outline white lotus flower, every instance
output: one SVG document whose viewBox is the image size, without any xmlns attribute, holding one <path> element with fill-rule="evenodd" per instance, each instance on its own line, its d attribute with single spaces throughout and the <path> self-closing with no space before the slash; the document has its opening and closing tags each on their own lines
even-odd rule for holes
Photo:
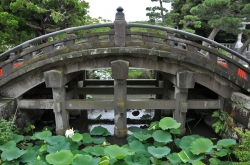
<svg viewBox="0 0 250 165">
<path fill-rule="evenodd" d="M 67 129 L 65 133 L 65 135 L 68 139 L 69 136 L 71 139 L 74 134 L 74 132 L 73 128 L 71 129 Z"/>
</svg>

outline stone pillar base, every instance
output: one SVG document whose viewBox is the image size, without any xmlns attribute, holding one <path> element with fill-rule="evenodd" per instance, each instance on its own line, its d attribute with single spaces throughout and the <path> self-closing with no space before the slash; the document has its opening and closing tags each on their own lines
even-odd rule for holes
<svg viewBox="0 0 250 165">
<path fill-rule="evenodd" d="M 56 130 L 56 134 L 59 135 L 65 135 L 65 131 L 68 129 L 62 129 L 60 130 Z"/>
<path fill-rule="evenodd" d="M 127 136 L 128 132 L 128 130 L 126 129 L 121 130 L 114 128 L 114 136 L 119 138 L 123 138 Z"/>
<path fill-rule="evenodd" d="M 183 137 L 186 133 L 186 128 L 182 128 L 180 131 L 180 135 L 179 133 L 176 137 Z"/>
</svg>

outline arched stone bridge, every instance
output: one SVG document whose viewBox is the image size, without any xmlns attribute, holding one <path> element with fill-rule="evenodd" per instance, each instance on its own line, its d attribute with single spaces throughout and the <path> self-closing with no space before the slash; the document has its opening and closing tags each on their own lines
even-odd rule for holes
<svg viewBox="0 0 250 165">
<path fill-rule="evenodd" d="M 16 109 L 53 109 L 56 120 L 56 133 L 62 133 L 69 127 L 68 116 L 68 110 L 79 109 L 115 109 L 115 135 L 119 137 L 127 136 L 126 118 L 126 109 L 153 109 L 172 110 L 174 118 L 181 123 L 182 133 L 185 133 L 185 125 L 186 113 L 188 109 L 220 109 L 223 105 L 223 99 L 231 97 L 232 92 L 238 91 L 244 93 L 250 93 L 250 78 L 249 61 L 236 52 L 206 38 L 179 30 L 165 27 L 150 25 L 129 23 L 125 21 L 123 11 L 118 10 L 114 23 L 91 25 L 70 28 L 45 35 L 25 42 L 0 55 L 2 61 L 0 65 L 0 82 L 1 108 L 0 115 L 5 116 L 6 112 L 14 113 Z M 200 84 L 218 95 L 217 99 L 194 100 L 188 98 L 188 91 L 196 86 L 194 84 Z M 142 68 L 157 71 L 157 78 L 152 80 L 127 80 L 129 68 Z M 111 67 L 113 80 L 91 80 L 85 79 L 85 70 Z M 158 99 L 150 100 L 129 100 L 126 94 L 156 94 Z M 84 99 L 86 94 L 101 94 L 114 94 L 114 100 L 90 100 Z M 47 93 L 53 93 L 53 99 L 36 99 L 27 97 L 26 93 Z M 88 87 L 88 85 L 114 85 L 106 88 L 94 87 Z M 200 42 L 208 42 L 211 47 L 203 47 Z M 225 50 L 227 55 L 222 54 L 217 50 Z M 139 87 L 127 87 L 127 85 L 142 85 Z M 155 85 L 155 87 L 143 87 L 143 85 Z M 39 87 L 45 83 L 46 89 Z"/>
</svg>

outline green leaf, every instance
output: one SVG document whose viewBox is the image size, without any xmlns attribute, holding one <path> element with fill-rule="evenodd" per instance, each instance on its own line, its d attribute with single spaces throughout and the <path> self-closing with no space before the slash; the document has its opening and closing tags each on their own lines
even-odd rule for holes
<svg viewBox="0 0 250 165">
<path fill-rule="evenodd" d="M 111 146 L 107 146 L 104 150 L 104 154 L 108 156 L 112 159 L 119 159 L 117 160 L 125 158 L 128 155 L 130 155 L 134 153 L 130 153 L 128 149 L 121 147 L 120 147 L 116 145 L 109 145 Z"/>
<path fill-rule="evenodd" d="M 34 138 L 35 141 L 35 139 L 44 140 L 48 137 L 51 137 L 52 135 L 51 131 L 44 131 L 42 132 L 35 133 L 33 136 Z"/>
<path fill-rule="evenodd" d="M 48 145 L 47 148 L 47 152 L 57 152 L 63 150 L 70 150 L 70 143 L 68 142 L 61 142 L 55 145 L 51 146 Z"/>
<path fill-rule="evenodd" d="M 77 154 L 74 158 L 72 164 L 73 165 L 79 165 L 86 164 L 86 165 L 90 164 L 90 160 L 91 162 L 92 157 L 88 155 L 83 155 Z"/>
<path fill-rule="evenodd" d="M 61 142 L 65 142 L 65 138 L 66 140 L 65 136 L 58 135 L 56 136 L 52 136 L 45 138 L 45 141 L 51 145 L 55 145 L 60 142 L 63 143 Z"/>
<path fill-rule="evenodd" d="M 15 141 L 17 143 L 23 140 L 24 140 L 24 136 L 16 134 L 12 134 L 12 141 Z"/>
<path fill-rule="evenodd" d="M 105 157 L 102 157 L 98 165 L 109 165 L 110 163 L 110 158 L 107 156 L 103 156 Z"/>
<path fill-rule="evenodd" d="M 136 132 L 141 132 L 141 128 L 134 126 L 132 126 L 128 128 L 129 131 L 133 133 Z"/>
<path fill-rule="evenodd" d="M 132 151 L 136 152 L 138 154 L 144 154 L 145 152 L 145 147 L 146 149 L 145 145 L 144 145 L 139 141 L 138 140 L 134 140 L 134 141 L 129 142 L 129 145 Z"/>
<path fill-rule="evenodd" d="M 11 148 L 17 147 L 16 146 L 16 142 L 14 141 L 9 141 L 4 144 L 0 146 L 0 149 L 1 151 L 8 150 Z"/>
<path fill-rule="evenodd" d="M 170 148 L 166 147 L 157 147 L 157 148 L 153 146 L 151 146 L 147 148 L 148 152 L 154 157 L 158 158 L 162 158 L 164 156 L 168 155 L 170 152 Z"/>
<path fill-rule="evenodd" d="M 26 151 L 21 150 L 18 148 L 14 147 L 7 150 L 4 150 L 1 155 L 2 160 L 6 160 L 11 161 L 11 160 L 16 159 L 23 155 Z"/>
<path fill-rule="evenodd" d="M 190 147 L 191 143 L 192 142 L 198 138 L 201 138 L 201 136 L 197 135 L 191 135 L 187 136 L 184 136 L 179 143 L 179 147 L 184 150 Z"/>
<path fill-rule="evenodd" d="M 180 129 L 171 129 L 170 132 L 172 134 L 177 135 L 175 134 L 180 134 Z"/>
<path fill-rule="evenodd" d="M 93 142 L 93 138 L 91 137 L 89 133 L 84 133 L 82 134 L 83 136 L 82 140 L 84 144 L 89 144 Z"/>
<path fill-rule="evenodd" d="M 26 150 L 26 153 L 25 153 L 20 157 L 20 161 L 24 163 L 31 162 L 35 160 L 36 160 L 37 156 L 37 155 L 36 151 L 32 150 Z"/>
<path fill-rule="evenodd" d="M 193 162 L 192 161 L 192 165 L 206 165 L 204 163 L 198 160 Z"/>
<path fill-rule="evenodd" d="M 68 165 L 72 163 L 74 158 L 73 153 L 72 155 L 71 151 L 67 150 L 61 150 L 61 151 L 54 153 L 50 153 L 47 155 L 46 156 L 46 160 L 49 164 L 58 165 Z"/>
<path fill-rule="evenodd" d="M 153 137 L 149 134 L 144 134 L 140 132 L 136 132 L 133 134 L 134 136 L 135 137 L 141 141 L 148 140 L 146 139 Z"/>
<path fill-rule="evenodd" d="M 167 159 L 170 160 L 171 163 L 174 164 L 178 164 L 182 163 L 182 161 L 178 155 L 177 153 L 175 153 L 167 155 Z"/>
<path fill-rule="evenodd" d="M 48 165 L 48 163 L 42 160 L 35 160 L 33 161 L 28 163 L 27 165 Z"/>
<path fill-rule="evenodd" d="M 182 151 L 178 153 L 179 158 L 183 161 L 181 162 L 187 163 L 190 159 L 184 150 L 182 150 Z"/>
<path fill-rule="evenodd" d="M 190 147 L 190 151 L 195 155 L 204 154 L 202 153 L 207 153 L 211 152 L 212 148 L 213 148 L 213 144 L 211 140 L 206 138 L 200 138 L 198 139 L 197 139 L 191 143 Z"/>
<path fill-rule="evenodd" d="M 94 127 L 90 133 L 92 135 L 98 135 L 107 136 L 111 135 L 109 131 L 105 128 L 101 126 L 96 126 L 98 127 Z"/>
<path fill-rule="evenodd" d="M 217 146 L 221 146 L 227 148 L 231 146 L 236 145 L 236 140 L 234 139 L 221 139 L 223 140 L 219 140 L 217 143 Z"/>
<path fill-rule="evenodd" d="M 152 136 L 154 139 L 154 140 L 159 142 L 166 143 L 173 141 L 172 138 L 171 134 L 168 132 L 162 130 L 159 130 L 155 131 L 152 135 Z"/>
<path fill-rule="evenodd" d="M 156 122 L 151 122 L 150 126 L 149 126 L 148 130 L 154 130 L 159 128 L 159 121 L 154 121 Z"/>
<path fill-rule="evenodd" d="M 9 162 L 5 162 L 1 165 L 19 165 L 19 161 L 18 160 L 14 160 Z"/>
<path fill-rule="evenodd" d="M 48 144 L 44 144 L 40 147 L 39 152 L 43 152 L 47 150 L 47 148 Z"/>
<path fill-rule="evenodd" d="M 96 144 L 102 144 L 105 140 L 106 142 L 106 138 L 104 137 L 93 137 L 93 143 Z"/>
<path fill-rule="evenodd" d="M 95 156 L 103 156 L 104 154 L 104 147 L 100 146 L 95 146 L 93 147 L 86 147 L 82 150 L 84 151 Z"/>
<path fill-rule="evenodd" d="M 171 129 L 175 129 L 179 128 L 181 124 L 177 122 L 177 121 L 170 117 L 165 117 L 161 119 L 159 123 L 159 127 L 163 129 L 164 130 Z"/>
<path fill-rule="evenodd" d="M 139 140 L 133 135 L 128 136 L 126 139 L 128 142 L 131 142 L 135 140 Z"/>
<path fill-rule="evenodd" d="M 219 159 L 215 158 L 210 158 L 209 161 L 211 165 L 220 165 L 221 161 Z"/>
<path fill-rule="evenodd" d="M 71 139 L 73 140 L 71 141 L 77 142 L 81 141 L 83 137 L 82 134 L 76 133 L 74 133 L 74 134 Z"/>
<path fill-rule="evenodd" d="M 219 151 L 215 152 L 215 156 L 216 155 L 220 157 L 223 157 L 227 155 L 228 154 L 228 150 L 226 149 L 220 149 Z"/>
</svg>

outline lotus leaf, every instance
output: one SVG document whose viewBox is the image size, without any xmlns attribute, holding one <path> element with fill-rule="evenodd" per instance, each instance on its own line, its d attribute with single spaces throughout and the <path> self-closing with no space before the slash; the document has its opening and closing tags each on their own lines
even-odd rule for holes
<svg viewBox="0 0 250 165">
<path fill-rule="evenodd" d="M 32 138 L 33 140 L 37 139 L 41 140 L 45 140 L 47 137 L 51 137 L 52 135 L 51 131 L 45 130 L 47 131 L 39 132 L 35 133 Z"/>
<path fill-rule="evenodd" d="M 125 148 L 117 146 L 118 145 L 109 145 L 111 146 L 107 146 L 104 150 L 104 154 L 108 156 L 112 159 L 122 159 L 128 155 L 135 154 L 130 152 L 129 151 L 129 150 Z"/>
<path fill-rule="evenodd" d="M 182 163 L 182 161 L 178 155 L 177 153 L 175 153 L 167 155 L 167 159 L 170 160 L 171 163 L 174 164 L 178 164 Z"/>
<path fill-rule="evenodd" d="M 45 141 L 51 145 L 54 145 L 60 142 L 65 142 L 65 136 L 58 135 L 56 136 L 51 136 L 46 138 Z"/>
<path fill-rule="evenodd" d="M 221 162 L 219 159 L 215 158 L 210 158 L 209 161 L 211 165 L 219 165 Z"/>
<path fill-rule="evenodd" d="M 181 162 L 187 163 L 190 159 L 186 152 L 183 150 L 182 151 L 178 153 L 179 158 L 183 161 Z"/>
<path fill-rule="evenodd" d="M 19 165 L 19 161 L 17 160 L 13 160 L 15 161 L 5 162 L 1 165 Z"/>
<path fill-rule="evenodd" d="M 105 128 L 101 126 L 96 126 L 98 127 L 94 127 L 90 133 L 92 135 L 98 135 L 107 136 L 111 135 L 109 131 Z"/>
<path fill-rule="evenodd" d="M 234 139 L 221 139 L 223 140 L 219 140 L 217 143 L 217 146 L 221 146 L 227 148 L 231 146 L 236 145 L 236 140 Z"/>
<path fill-rule="evenodd" d="M 61 150 L 70 150 L 70 143 L 68 142 L 61 142 L 55 145 L 51 146 L 48 145 L 47 148 L 47 152 L 57 152 Z"/>
<path fill-rule="evenodd" d="M 202 137 L 198 135 L 190 135 L 188 136 L 184 136 L 179 143 L 179 147 L 184 150 L 190 147 L 191 143 L 191 141 L 192 143 L 195 139 L 200 138 Z"/>
<path fill-rule="evenodd" d="M 177 135 L 175 134 L 180 134 L 180 129 L 171 129 L 170 132 L 172 134 Z"/>
<path fill-rule="evenodd" d="M 228 150 L 226 149 L 220 149 L 219 151 L 215 152 L 215 156 L 216 155 L 220 157 L 223 157 L 227 155 L 228 154 Z"/>
<path fill-rule="evenodd" d="M 136 132 L 133 134 L 134 136 L 135 137 L 141 141 L 148 140 L 146 139 L 153 137 L 149 134 L 144 134 L 140 132 Z"/>
<path fill-rule="evenodd" d="M 151 122 L 150 126 L 149 126 L 148 130 L 154 130 L 159 128 L 159 121 L 154 121 L 156 122 Z"/>
<path fill-rule="evenodd" d="M 138 139 L 133 135 L 131 135 L 129 136 L 125 139 L 129 142 L 131 142 Z"/>
<path fill-rule="evenodd" d="M 152 138 L 153 137 L 155 141 L 159 142 L 166 143 L 173 141 L 172 138 L 171 134 L 168 132 L 161 130 L 157 130 L 152 134 Z"/>
<path fill-rule="evenodd" d="M 15 141 L 17 143 L 23 140 L 24 140 L 24 136 L 16 134 L 12 134 L 12 141 Z"/>
<path fill-rule="evenodd" d="M 104 147 L 100 146 L 95 146 L 91 147 L 86 147 L 82 150 L 88 153 L 96 156 L 100 156 L 104 155 Z"/>
<path fill-rule="evenodd" d="M 101 144 L 106 141 L 106 138 L 104 137 L 93 137 L 93 143 L 96 144 Z"/>
<path fill-rule="evenodd" d="M 28 150 L 30 149 L 26 150 L 26 154 L 25 152 L 20 158 L 20 161 L 24 163 L 31 162 L 35 160 L 36 160 L 37 156 L 37 155 L 36 151 L 32 150 Z"/>
<path fill-rule="evenodd" d="M 72 138 L 72 141 L 77 142 L 81 141 L 83 137 L 82 134 L 76 133 L 72 136 L 71 140 Z"/>
<path fill-rule="evenodd" d="M 159 158 L 161 158 L 169 154 L 170 152 L 170 148 L 166 147 L 157 147 L 157 148 L 153 146 L 151 146 L 147 148 L 148 152 L 154 157 Z"/>
<path fill-rule="evenodd" d="M 135 140 L 130 142 L 129 141 L 129 145 L 132 151 L 136 152 L 138 155 L 148 155 L 148 152 L 144 149 L 146 149 L 145 145 L 140 142 L 141 141 Z"/>
<path fill-rule="evenodd" d="M 15 147 L 11 148 L 7 150 L 4 150 L 1 155 L 2 160 L 6 160 L 10 161 L 18 158 L 23 155 L 26 151 L 20 150 L 19 148 Z"/>
<path fill-rule="evenodd" d="M 105 157 L 102 157 L 99 163 L 99 165 L 109 165 L 110 163 L 110 158 L 107 156 L 103 156 Z"/>
<path fill-rule="evenodd" d="M 11 148 L 16 147 L 16 142 L 14 141 L 9 141 L 4 144 L 0 146 L 0 149 L 1 151 L 8 150 Z"/>
<path fill-rule="evenodd" d="M 100 160 L 100 158 L 93 158 L 89 155 L 76 155 L 72 163 L 72 165 L 86 165 L 84 164 L 89 165 L 98 165 L 98 163 Z"/>
<path fill-rule="evenodd" d="M 181 124 L 177 122 L 177 121 L 170 117 L 165 117 L 161 119 L 159 123 L 159 127 L 163 129 L 164 130 L 171 129 L 175 129 L 179 128 Z"/>
<path fill-rule="evenodd" d="M 134 133 L 135 132 L 141 132 L 141 128 L 134 126 L 132 126 L 128 128 L 129 131 Z"/>
<path fill-rule="evenodd" d="M 206 165 L 204 163 L 198 160 L 193 162 L 192 161 L 192 165 Z"/>
<path fill-rule="evenodd" d="M 82 136 L 83 134 L 82 142 L 83 140 L 84 144 L 89 144 L 93 142 L 93 138 L 91 137 L 89 133 L 83 133 Z"/>
<path fill-rule="evenodd" d="M 213 148 L 213 144 L 211 140 L 206 138 L 199 138 L 197 139 L 191 143 L 190 147 L 190 151 L 195 155 L 204 154 L 202 153 L 207 153 L 211 152 L 212 148 Z"/>
<path fill-rule="evenodd" d="M 46 156 L 46 160 L 49 164 L 58 165 L 68 165 L 72 163 L 74 158 L 73 153 L 72 155 L 71 151 L 67 150 L 61 150 L 61 151 L 54 153 L 50 153 L 47 155 Z"/>
</svg>

